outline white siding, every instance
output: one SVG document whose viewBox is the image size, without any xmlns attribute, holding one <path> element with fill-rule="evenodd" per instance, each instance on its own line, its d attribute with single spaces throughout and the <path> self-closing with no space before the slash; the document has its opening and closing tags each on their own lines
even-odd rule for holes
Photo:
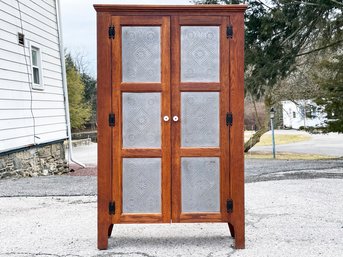
<svg viewBox="0 0 343 257">
<path fill-rule="evenodd" d="M 19 12 L 17 0 L 0 0 L 0 152 L 38 143 L 43 143 L 66 138 L 66 123 L 60 54 L 59 47 L 59 40 L 55 0 L 19 0 L 21 13 Z M 31 86 L 32 76 L 29 44 L 39 47 L 41 52 L 44 90 L 34 90 Z M 18 32 L 25 34 L 25 47 L 18 44 Z"/>
</svg>

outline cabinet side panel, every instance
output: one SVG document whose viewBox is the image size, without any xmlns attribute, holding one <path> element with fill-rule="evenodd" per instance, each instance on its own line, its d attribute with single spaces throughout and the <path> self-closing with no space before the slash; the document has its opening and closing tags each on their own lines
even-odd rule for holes
<svg viewBox="0 0 343 257">
<path fill-rule="evenodd" d="M 236 248 L 244 248 L 244 150 L 243 146 L 244 142 L 244 18 L 243 13 L 234 13 L 230 16 L 230 20 L 233 27 L 233 37 L 230 43 L 230 106 L 233 117 L 233 123 L 230 132 L 230 165 L 232 196 L 234 207 L 231 216 L 231 221 L 234 225 L 235 231 Z"/>
<path fill-rule="evenodd" d="M 110 60 L 111 54 L 111 43 L 107 33 L 110 22 L 110 15 L 106 13 L 97 13 L 97 62 L 97 105 L 98 139 L 98 219 L 98 249 L 107 249 L 107 231 L 110 224 L 111 223 L 108 208 L 111 197 L 111 142 L 111 129 L 108 123 L 108 116 L 111 111 L 111 64 Z"/>
</svg>

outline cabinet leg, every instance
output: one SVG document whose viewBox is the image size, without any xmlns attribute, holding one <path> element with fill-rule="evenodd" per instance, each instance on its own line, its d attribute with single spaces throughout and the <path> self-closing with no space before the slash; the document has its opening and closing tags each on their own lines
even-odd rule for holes
<svg viewBox="0 0 343 257">
<path fill-rule="evenodd" d="M 245 247 L 245 234 L 244 225 L 238 226 L 240 225 L 233 225 L 232 223 L 228 223 L 229 228 L 231 236 L 234 238 L 235 238 L 235 248 L 238 249 L 244 249 Z"/>
<path fill-rule="evenodd" d="M 98 224 L 98 249 L 101 250 L 106 250 L 108 247 L 108 237 L 110 230 L 109 225 L 107 224 Z"/>
<path fill-rule="evenodd" d="M 113 224 L 110 224 L 109 228 L 108 229 L 108 238 L 110 238 L 112 233 L 113 228 Z"/>
<path fill-rule="evenodd" d="M 235 248 L 238 249 L 244 249 L 245 247 L 245 241 L 244 232 L 240 232 L 239 234 L 239 231 L 236 231 L 235 244 Z"/>
<path fill-rule="evenodd" d="M 228 228 L 229 226 L 230 233 L 233 238 L 235 238 L 235 233 L 234 226 L 230 223 L 228 223 Z"/>
<path fill-rule="evenodd" d="M 235 231 L 235 248 L 238 249 L 244 249 L 245 247 L 245 232 L 244 223 L 241 225 L 235 225 L 234 229 Z"/>
</svg>

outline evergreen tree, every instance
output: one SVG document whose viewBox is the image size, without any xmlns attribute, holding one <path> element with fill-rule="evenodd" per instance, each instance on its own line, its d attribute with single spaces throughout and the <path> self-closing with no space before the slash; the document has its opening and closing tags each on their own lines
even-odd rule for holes
<svg viewBox="0 0 343 257">
<path fill-rule="evenodd" d="M 81 78 L 81 75 L 77 69 L 73 60 L 69 53 L 65 55 L 66 70 L 68 90 L 69 106 L 71 125 L 72 129 L 80 129 L 84 127 L 85 122 L 87 122 L 91 115 L 91 109 L 89 105 L 85 103 L 85 91 L 84 93 L 85 88 L 84 84 Z"/>
<path fill-rule="evenodd" d="M 336 132 L 343 133 L 343 54 L 338 54 L 328 60 L 323 60 L 319 65 L 321 72 L 314 74 L 315 80 L 321 88 L 322 95 L 316 99 L 316 104 L 323 106 L 328 118 L 327 126 L 325 132 Z"/>
<path fill-rule="evenodd" d="M 85 73 L 82 73 L 81 76 L 82 81 L 85 86 L 85 91 L 84 89 L 85 94 L 84 95 L 85 101 L 91 108 L 91 116 L 89 121 L 93 127 L 96 123 L 97 117 L 96 112 L 97 108 L 96 93 L 97 90 L 96 85 L 97 85 L 96 80 L 91 76 Z"/>
</svg>

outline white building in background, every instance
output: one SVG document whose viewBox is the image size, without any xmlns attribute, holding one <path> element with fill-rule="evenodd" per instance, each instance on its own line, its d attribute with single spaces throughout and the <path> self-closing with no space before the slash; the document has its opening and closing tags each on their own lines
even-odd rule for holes
<svg viewBox="0 0 343 257">
<path fill-rule="evenodd" d="M 327 113 L 323 112 L 321 107 L 316 105 L 312 100 L 297 100 L 296 103 L 292 101 L 282 101 L 283 113 L 283 123 L 284 127 L 289 128 L 298 129 L 301 127 L 324 127 L 326 119 Z"/>
<path fill-rule="evenodd" d="M 54 145 L 51 155 L 54 159 L 59 153 L 64 162 L 64 151 L 61 147 L 67 136 L 66 94 L 64 66 L 64 55 L 61 40 L 59 6 L 58 0 L 0 0 L 0 178 L 2 173 L 11 173 L 15 174 L 11 166 L 18 166 L 22 171 L 26 166 L 25 161 L 20 160 L 19 155 L 14 156 L 10 154 L 28 151 L 40 165 L 39 156 L 35 156 L 36 150 L 40 147 Z M 39 174 L 39 168 L 31 161 L 31 165 Z M 42 165 L 41 169 L 49 168 Z M 7 165 L 14 160 L 14 164 Z M 46 151 L 43 155 L 49 155 Z M 59 151 L 55 152 L 58 147 Z"/>
</svg>

